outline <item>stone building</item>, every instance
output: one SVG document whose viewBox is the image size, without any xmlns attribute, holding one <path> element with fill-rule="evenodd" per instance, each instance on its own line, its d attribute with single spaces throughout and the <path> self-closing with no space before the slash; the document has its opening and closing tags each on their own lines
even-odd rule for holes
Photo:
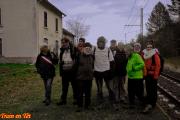
<svg viewBox="0 0 180 120">
<path fill-rule="evenodd" d="M 50 49 L 57 53 L 59 53 L 60 42 L 62 38 L 62 21 L 65 14 L 49 2 L 50 1 L 44 0 L 0 0 L 0 63 L 33 63 L 36 59 L 37 56 L 39 52 L 40 47 L 43 45 L 48 45 Z"/>
</svg>

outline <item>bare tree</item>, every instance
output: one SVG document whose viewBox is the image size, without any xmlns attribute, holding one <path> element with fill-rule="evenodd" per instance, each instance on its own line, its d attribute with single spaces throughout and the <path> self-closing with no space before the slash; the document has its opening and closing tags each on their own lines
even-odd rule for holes
<svg viewBox="0 0 180 120">
<path fill-rule="evenodd" d="M 74 19 L 70 19 L 66 21 L 66 25 L 68 30 L 74 34 L 75 36 L 76 43 L 78 43 L 79 38 L 84 37 L 87 35 L 88 35 L 89 29 L 90 31 L 90 26 L 85 24 L 85 21 L 81 18 L 76 18 Z"/>
</svg>

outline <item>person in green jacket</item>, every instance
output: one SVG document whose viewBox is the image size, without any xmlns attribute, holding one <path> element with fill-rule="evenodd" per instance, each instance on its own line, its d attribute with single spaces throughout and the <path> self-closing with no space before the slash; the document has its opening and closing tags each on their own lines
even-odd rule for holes
<svg viewBox="0 0 180 120">
<path fill-rule="evenodd" d="M 129 108 L 133 108 L 135 104 L 135 96 L 137 96 L 137 98 L 141 101 L 139 102 L 143 102 L 144 87 L 143 84 L 143 76 L 144 62 L 142 58 L 139 54 L 139 53 L 141 49 L 141 45 L 139 43 L 135 43 L 133 46 L 133 52 L 129 55 L 128 62 L 126 67 L 128 78 L 128 90 L 129 104 Z"/>
</svg>

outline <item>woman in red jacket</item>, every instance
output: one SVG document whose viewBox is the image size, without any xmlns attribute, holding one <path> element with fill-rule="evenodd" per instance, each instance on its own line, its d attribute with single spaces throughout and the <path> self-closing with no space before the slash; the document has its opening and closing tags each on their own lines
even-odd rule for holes
<svg viewBox="0 0 180 120">
<path fill-rule="evenodd" d="M 147 113 L 151 110 L 156 106 L 157 96 L 157 81 L 160 74 L 160 59 L 157 51 L 154 47 L 152 42 L 148 42 L 146 47 L 148 47 L 144 50 L 143 51 L 143 58 L 145 62 L 145 73 L 144 73 L 146 85 L 147 99 L 147 104 L 144 110 L 143 109 L 143 113 Z"/>
</svg>

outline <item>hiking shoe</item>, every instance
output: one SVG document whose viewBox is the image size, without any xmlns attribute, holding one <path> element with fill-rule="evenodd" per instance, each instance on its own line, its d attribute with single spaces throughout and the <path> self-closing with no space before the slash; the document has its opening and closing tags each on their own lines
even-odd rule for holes
<svg viewBox="0 0 180 120">
<path fill-rule="evenodd" d="M 50 105 L 51 101 L 50 100 L 46 100 L 45 103 L 46 106 Z"/>
<path fill-rule="evenodd" d="M 57 103 L 58 107 L 60 105 L 66 105 L 66 101 L 61 101 Z"/>
<path fill-rule="evenodd" d="M 73 105 L 77 105 L 77 101 L 75 99 L 73 102 Z"/>
<path fill-rule="evenodd" d="M 83 108 L 82 107 L 78 107 L 76 111 L 77 112 L 82 112 L 83 110 Z"/>
<path fill-rule="evenodd" d="M 134 103 L 133 105 L 129 105 L 128 108 L 129 109 L 134 109 L 135 107 Z"/>
<path fill-rule="evenodd" d="M 150 112 L 152 109 L 152 105 L 148 104 L 144 109 L 144 110 L 141 112 L 145 114 Z"/>
<path fill-rule="evenodd" d="M 123 108 L 128 109 L 134 109 L 135 107 L 135 105 L 133 104 L 128 104 L 124 106 L 123 107 Z"/>
<path fill-rule="evenodd" d="M 49 98 L 45 98 L 42 102 L 42 103 L 46 103 L 46 102 L 48 99 Z"/>
<path fill-rule="evenodd" d="M 43 100 L 42 103 L 46 103 L 46 100 Z"/>
<path fill-rule="evenodd" d="M 119 107 L 118 104 L 113 104 L 113 108 L 115 111 L 119 111 Z"/>
</svg>

